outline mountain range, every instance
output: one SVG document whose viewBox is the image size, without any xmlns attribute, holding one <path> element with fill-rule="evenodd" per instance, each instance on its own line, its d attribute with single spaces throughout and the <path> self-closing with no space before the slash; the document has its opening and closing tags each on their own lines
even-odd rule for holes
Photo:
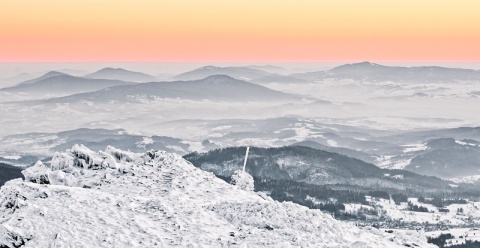
<svg viewBox="0 0 480 248">
<path fill-rule="evenodd" d="M 96 79 L 90 79 L 72 76 L 62 73 L 50 72 L 38 78 L 23 82 L 16 86 L 0 89 L 0 92 L 12 94 L 16 94 L 23 98 L 36 99 L 62 96 L 95 91 L 110 87 L 122 85 L 129 85 L 135 83 L 118 80 Z"/>
<path fill-rule="evenodd" d="M 269 65 L 248 65 L 250 66 L 245 66 L 252 69 L 255 69 L 271 73 L 276 73 L 280 74 L 285 72 L 287 70 L 284 68 L 279 66 Z"/>
<path fill-rule="evenodd" d="M 476 70 L 455 68 L 450 68 L 435 66 L 406 67 L 392 66 L 386 66 L 369 62 L 363 62 L 359 63 L 349 64 L 342 65 L 326 71 L 309 72 L 305 73 L 292 74 L 291 76 L 311 81 L 320 80 L 331 78 L 339 80 L 346 79 L 375 82 L 388 82 L 386 81 L 413 83 L 453 83 L 461 81 L 476 81 L 480 80 L 480 71 Z"/>
<path fill-rule="evenodd" d="M 276 74 L 273 74 L 251 80 L 251 82 L 259 84 L 278 83 L 304 83 L 308 82 L 307 80 L 284 75 Z"/>
<path fill-rule="evenodd" d="M 303 96 L 285 93 L 274 90 L 223 75 L 215 75 L 200 80 L 190 81 L 155 82 L 130 85 L 124 85 L 87 93 L 73 95 L 49 100 L 49 102 L 77 102 L 81 101 L 102 102 L 117 101 L 124 102 L 141 100 L 170 99 L 182 99 L 202 101 L 203 100 L 233 102 L 258 101 L 258 102 L 279 101 L 300 101 L 307 98 Z"/>
<path fill-rule="evenodd" d="M 276 69 L 276 67 L 260 66 L 234 67 L 227 67 L 207 66 L 177 75 L 173 78 L 180 80 L 197 80 L 209 76 L 223 74 L 239 79 L 262 84 L 267 83 L 302 83 L 332 79 L 341 80 L 348 79 L 357 81 L 374 82 L 420 83 L 452 83 L 466 81 L 474 82 L 480 80 L 480 71 L 471 69 L 451 68 L 436 66 L 422 66 L 414 67 L 388 66 L 367 62 L 348 64 L 341 65 L 328 70 L 317 71 L 285 75 L 285 70 Z"/>
<path fill-rule="evenodd" d="M 62 69 L 54 71 L 50 71 L 44 72 L 46 71 L 38 72 L 29 72 L 31 73 L 24 72 L 8 78 L 0 78 L 0 85 L 3 87 L 8 87 L 12 86 L 17 85 L 20 83 L 34 79 L 35 79 L 49 73 L 50 72 L 57 73 L 57 75 L 64 74 L 66 74 L 76 76 L 81 76 L 85 74 L 86 74 L 86 72 L 81 70 L 69 69 Z"/>
</svg>

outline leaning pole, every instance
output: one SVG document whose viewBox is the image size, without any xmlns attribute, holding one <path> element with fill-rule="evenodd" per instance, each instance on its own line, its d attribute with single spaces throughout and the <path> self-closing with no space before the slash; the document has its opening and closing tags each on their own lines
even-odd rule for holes
<svg viewBox="0 0 480 248">
<path fill-rule="evenodd" d="M 246 153 L 243 166 L 243 172 L 245 172 L 246 164 L 248 157 L 249 152 L 249 148 L 247 145 Z"/>
</svg>

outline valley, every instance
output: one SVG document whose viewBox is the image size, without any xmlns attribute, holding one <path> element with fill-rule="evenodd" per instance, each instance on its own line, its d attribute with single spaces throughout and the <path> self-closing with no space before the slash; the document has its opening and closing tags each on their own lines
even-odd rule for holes
<svg viewBox="0 0 480 248">
<path fill-rule="evenodd" d="M 134 161 L 155 151 L 163 151 L 197 168 L 187 171 L 200 171 L 218 183 L 230 183 L 232 175 L 242 169 L 247 145 L 250 149 L 245 172 L 253 177 L 255 194 L 290 207 L 291 202 L 316 211 L 343 224 L 387 235 L 402 235 L 406 232 L 415 232 L 430 243 L 458 247 L 476 242 L 476 234 L 466 234 L 480 226 L 480 118 L 474 114 L 478 107 L 479 73 L 475 70 L 429 66 L 413 67 L 386 66 L 368 62 L 360 62 L 312 72 L 292 73 L 280 66 L 205 66 L 175 75 L 157 73 L 159 77 L 146 73 L 108 66 L 95 71 L 63 70 L 26 74 L 3 81 L 6 86 L 0 90 L 0 164 L 2 189 L 12 187 L 7 180 L 25 177 L 20 171 L 39 172 L 58 167 L 60 158 L 75 167 L 47 174 L 64 186 L 77 187 L 78 180 L 77 163 L 109 163 L 120 167 L 149 163 Z M 214 208 L 236 225 L 239 220 L 229 212 L 233 205 L 217 203 Z M 169 183 L 175 167 L 156 176 L 158 183 Z M 171 242 L 185 244 L 192 241 L 193 237 L 183 240 L 169 235 Z M 83 191 L 67 189 L 72 194 L 86 201 Z M 225 244 L 241 241 L 237 236 L 231 236 Z M 178 219 L 168 225 L 185 225 L 184 219 Z M 166 207 L 157 214 L 173 216 Z M 164 197 L 163 186 L 159 185 L 158 196 Z M 163 233 L 173 233 L 169 227 L 162 227 Z M 97 172 L 89 172 L 97 181 Z M 95 188 L 94 184 L 86 184 L 85 188 Z M 347 246 L 351 241 L 337 241 Z M 134 179 L 139 186 L 146 182 Z M 208 216 L 201 212 L 194 212 L 199 216 Z M 132 215 L 128 209 L 122 215 Z M 97 202 L 99 208 L 104 208 L 103 203 Z"/>
</svg>

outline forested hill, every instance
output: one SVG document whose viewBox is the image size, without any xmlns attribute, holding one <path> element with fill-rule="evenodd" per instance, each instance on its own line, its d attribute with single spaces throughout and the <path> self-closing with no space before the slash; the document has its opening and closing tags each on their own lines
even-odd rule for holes
<svg viewBox="0 0 480 248">
<path fill-rule="evenodd" d="M 15 167 L 7 164 L 1 163 L 0 164 L 0 186 L 4 185 L 5 183 L 6 182 L 12 179 L 18 178 L 22 178 L 23 176 L 21 173 L 22 168 Z"/>
<path fill-rule="evenodd" d="M 372 164 L 357 159 L 331 152 L 300 146 L 290 146 L 277 148 L 263 148 L 251 147 L 246 169 L 255 178 L 265 179 L 288 180 L 318 185 L 334 185 L 353 186 L 367 189 L 388 189 L 422 191 L 451 190 L 460 190 L 451 186 L 452 182 L 442 180 L 436 177 L 424 176 L 404 170 L 396 170 L 382 169 Z M 204 170 L 212 172 L 218 176 L 229 177 L 236 170 L 242 168 L 246 147 L 234 147 L 232 148 L 218 149 L 203 154 L 195 153 L 187 154 L 184 158 Z"/>
</svg>

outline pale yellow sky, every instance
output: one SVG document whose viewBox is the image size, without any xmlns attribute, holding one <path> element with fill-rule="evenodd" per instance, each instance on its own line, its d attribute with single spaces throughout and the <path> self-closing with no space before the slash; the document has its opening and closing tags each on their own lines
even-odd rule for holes
<svg viewBox="0 0 480 248">
<path fill-rule="evenodd" d="M 335 61 L 358 60 L 393 61 L 480 61 L 480 1 L 476 0 L 361 0 L 212 0 L 68 0 L 0 0 L 0 61 Z"/>
</svg>

